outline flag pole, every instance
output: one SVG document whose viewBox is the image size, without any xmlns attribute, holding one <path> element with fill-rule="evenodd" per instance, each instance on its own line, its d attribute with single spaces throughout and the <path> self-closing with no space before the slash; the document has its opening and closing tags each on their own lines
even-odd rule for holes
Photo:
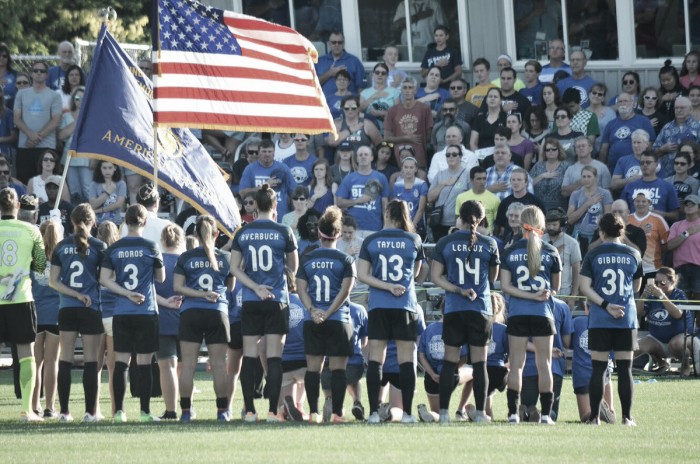
<svg viewBox="0 0 700 464">
<path fill-rule="evenodd" d="M 153 132 L 153 183 L 156 190 L 158 186 L 158 143 L 157 124 L 154 120 L 152 124 Z M 156 51 L 158 58 L 157 60 L 151 60 L 155 65 L 155 72 L 153 79 L 155 80 L 160 73 L 160 43 L 159 20 L 155 19 L 155 25 Z M 160 6 L 158 2 L 154 2 L 155 9 L 154 14 L 155 18 L 159 18 L 159 12 Z M 155 95 L 153 95 L 153 103 L 155 107 Z M 155 90 L 155 84 L 154 86 L 154 92 Z"/>
<path fill-rule="evenodd" d="M 158 185 L 158 141 L 157 126 L 155 122 L 153 124 L 153 182 L 156 189 Z"/>
<path fill-rule="evenodd" d="M 59 205 L 61 200 L 62 194 L 63 189 L 66 184 L 67 173 L 72 156 L 72 151 L 69 150 L 66 157 L 66 162 L 64 166 L 62 177 L 61 181 L 55 202 L 54 209 L 59 209 Z"/>
</svg>

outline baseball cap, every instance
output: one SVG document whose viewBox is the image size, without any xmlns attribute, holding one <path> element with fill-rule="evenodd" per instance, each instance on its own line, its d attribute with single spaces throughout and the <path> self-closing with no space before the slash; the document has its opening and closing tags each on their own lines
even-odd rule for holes
<svg viewBox="0 0 700 464">
<path fill-rule="evenodd" d="M 634 194 L 633 198 L 637 198 L 638 196 L 642 196 L 649 201 L 653 201 L 651 193 L 647 190 L 645 189 L 641 189 L 643 190 L 638 190 L 634 192 Z"/>
<path fill-rule="evenodd" d="M 140 187 L 137 193 L 137 202 L 141 204 L 149 204 L 156 201 L 159 197 L 158 191 L 154 184 L 149 182 Z"/>
<path fill-rule="evenodd" d="M 45 181 L 46 186 L 47 185 L 49 184 L 53 184 L 60 187 L 62 181 L 62 177 L 58 175 L 51 175 L 53 176 L 49 176 Z"/>
<path fill-rule="evenodd" d="M 25 194 L 20 197 L 20 209 L 30 211 L 34 211 L 38 209 L 38 199 L 35 195 L 31 194 Z"/>
<path fill-rule="evenodd" d="M 339 150 L 353 150 L 351 142 L 345 140 L 341 142 L 340 143 L 337 148 Z"/>
<path fill-rule="evenodd" d="M 686 196 L 683 201 L 684 204 L 688 202 L 694 203 L 696 205 L 700 205 L 700 196 L 692 194 L 687 196 Z"/>
</svg>

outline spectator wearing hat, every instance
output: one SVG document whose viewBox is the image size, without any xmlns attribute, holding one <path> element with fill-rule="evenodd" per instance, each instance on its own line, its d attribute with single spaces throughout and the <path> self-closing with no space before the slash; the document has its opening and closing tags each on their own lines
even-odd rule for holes
<svg viewBox="0 0 700 464">
<path fill-rule="evenodd" d="M 651 208 L 654 197 L 650 191 L 645 189 L 635 190 L 633 201 L 635 210 L 629 217 L 629 223 L 638 227 L 645 231 L 647 242 L 646 250 L 642 257 L 642 263 L 645 277 L 653 277 L 655 273 L 662 265 L 663 250 L 668 238 L 669 228 L 663 217 L 659 214 L 652 212 Z"/>
<path fill-rule="evenodd" d="M 38 210 L 39 214 L 39 225 L 47 220 L 52 219 L 59 221 L 62 225 L 66 234 L 72 233 L 72 224 L 70 218 L 74 205 L 68 201 L 62 199 L 56 208 L 56 201 L 59 189 L 62 182 L 62 177 L 58 175 L 52 175 L 44 180 L 44 189 L 47 196 L 47 201 L 40 203 Z"/>
<path fill-rule="evenodd" d="M 503 54 L 498 57 L 496 64 L 499 72 L 499 77 L 502 70 L 509 67 L 512 68 L 513 64 L 512 58 L 507 54 Z M 526 87 L 523 81 L 517 78 L 514 82 L 513 88 L 517 91 Z M 491 83 L 494 87 L 502 88 L 502 83 L 500 77 L 499 78 L 492 80 Z"/>
<path fill-rule="evenodd" d="M 35 195 L 38 199 L 40 203 L 45 203 L 48 199 L 45 189 L 45 183 L 48 178 L 60 174 L 59 158 L 55 151 L 51 150 L 46 150 L 39 158 L 37 162 L 37 169 L 40 174 L 29 179 L 27 186 L 27 193 Z M 71 195 L 67 185 L 65 185 L 61 195 L 62 200 L 70 201 Z"/>
<path fill-rule="evenodd" d="M 354 150 L 351 143 L 348 140 L 340 142 L 335 153 L 334 162 L 331 168 L 331 175 L 333 182 L 339 185 L 346 176 L 357 169 L 357 164 Z M 386 142 L 381 142 L 382 144 L 386 144 Z"/>
<path fill-rule="evenodd" d="M 647 150 L 642 153 L 640 160 L 640 166 L 642 178 L 627 184 L 622 191 L 620 198 L 626 201 L 629 205 L 630 211 L 634 212 L 636 207 L 635 200 L 639 192 L 645 192 L 651 203 L 654 212 L 664 218 L 666 222 L 673 222 L 678 218 L 679 212 L 679 204 L 677 194 L 673 185 L 666 181 L 657 177 L 657 170 L 659 155 L 651 150 Z"/>
<path fill-rule="evenodd" d="M 37 225 L 38 213 L 38 200 L 36 196 L 32 194 L 25 194 L 20 197 L 20 208 L 18 212 L 17 219 L 30 224 Z"/>
<path fill-rule="evenodd" d="M 668 236 L 667 249 L 673 252 L 673 266 L 681 276 L 679 287 L 686 292 L 690 300 L 700 300 L 700 196 L 692 194 L 685 197 L 683 204 L 685 219 L 677 222 L 672 225 Z"/>
<path fill-rule="evenodd" d="M 16 192 L 18 196 L 24 195 L 26 192 L 25 186 L 19 182 L 15 182 L 11 176 L 10 166 L 8 162 L 4 157 L 0 157 L 0 190 L 9 187 L 13 188 Z"/>
<path fill-rule="evenodd" d="M 160 205 L 160 195 L 157 188 L 152 182 L 148 182 L 140 187 L 137 192 L 136 199 L 137 203 L 145 207 L 147 211 L 147 220 L 143 232 L 143 237 L 155 243 L 157 248 L 160 250 L 161 236 L 163 229 L 167 226 L 173 223 L 169 220 L 158 217 L 158 213 Z M 120 237 L 126 237 L 128 230 L 126 226 L 121 226 Z"/>
<path fill-rule="evenodd" d="M 570 88 L 563 91 L 562 98 L 562 105 L 569 109 L 571 115 L 571 127 L 574 131 L 583 133 L 593 144 L 596 138 L 600 135 L 600 130 L 597 115 L 590 111 L 582 108 L 581 103 L 582 101 L 581 94 L 576 88 Z M 554 128 L 554 133 L 556 133 L 556 124 Z"/>
</svg>

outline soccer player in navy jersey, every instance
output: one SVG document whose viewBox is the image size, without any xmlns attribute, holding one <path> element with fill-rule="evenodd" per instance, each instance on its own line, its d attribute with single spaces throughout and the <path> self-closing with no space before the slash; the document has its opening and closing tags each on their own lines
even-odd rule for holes
<svg viewBox="0 0 700 464">
<path fill-rule="evenodd" d="M 85 202 L 73 209 L 71 216 L 74 234 L 61 241 L 55 248 L 51 262 L 50 285 L 60 293 L 59 325 L 60 343 L 60 356 L 58 376 L 58 392 L 61 411 L 59 417 L 60 421 L 69 422 L 73 420 L 69 410 L 69 399 L 72 380 L 71 375 L 75 344 L 78 334 L 82 335 L 84 360 L 83 381 L 85 396 L 85 414 L 82 421 L 89 422 L 96 422 L 95 405 L 98 390 L 97 359 L 101 335 L 104 331 L 100 306 L 98 272 L 106 247 L 105 243 L 91 236 L 90 231 L 95 225 L 96 218 L 92 207 Z"/>
<path fill-rule="evenodd" d="M 519 423 L 518 406 L 528 338 L 534 343 L 541 405 L 541 423 L 554 425 L 550 415 L 553 399 L 553 379 L 551 370 L 553 338 L 555 331 L 552 295 L 559 290 L 561 274 L 561 262 L 557 249 L 551 245 L 543 242 L 541 238 L 544 233 L 545 220 L 543 212 L 537 206 L 527 206 L 521 212 L 521 225 L 524 231 L 523 238 L 514 243 L 504 256 L 501 271 L 501 284 L 503 292 L 509 296 L 508 340 L 510 351 L 510 370 L 508 380 L 508 422 Z"/>
<path fill-rule="evenodd" d="M 414 279 L 418 273 L 424 256 L 421 238 L 415 233 L 406 202 L 393 199 L 387 206 L 384 216 L 384 229 L 370 235 L 363 241 L 358 266 L 358 278 L 369 286 L 369 318 L 368 327 L 369 349 L 369 361 L 367 373 L 367 386 L 370 409 L 369 423 L 380 423 L 378 411 L 382 366 L 385 360 L 387 342 L 395 339 L 400 367 L 400 385 L 402 393 L 403 412 L 402 423 L 418 422 L 411 412 L 416 379 L 414 355 L 416 344 L 417 301 L 415 292 Z"/>
<path fill-rule="evenodd" d="M 608 353 L 614 351 L 618 375 L 618 391 L 622 413 L 622 425 L 633 426 L 637 425 L 631 416 L 633 388 L 632 365 L 634 351 L 637 346 L 637 313 L 634 299 L 641 286 L 641 281 L 643 276 L 642 261 L 638 251 L 621 243 L 621 238 L 625 232 L 625 224 L 619 216 L 607 212 L 599 222 L 599 234 L 603 243 L 589 252 L 584 259 L 581 271 L 580 291 L 590 303 L 588 342 L 592 360 L 592 372 L 589 387 L 590 409 L 591 410 L 589 423 L 598 424 L 604 387 L 604 377 L 608 364 Z"/>
<path fill-rule="evenodd" d="M 128 229 L 127 236 L 117 241 L 106 250 L 100 273 L 100 284 L 117 295 L 113 315 L 113 333 L 115 357 L 115 364 L 113 385 L 116 411 L 114 417 L 115 422 L 126 422 L 127 418 L 124 409 L 124 402 L 128 364 L 132 353 L 136 353 L 136 360 L 139 380 L 140 422 L 152 422 L 160 419 L 150 413 L 150 400 L 153 381 L 151 363 L 154 354 L 158 349 L 159 320 L 154 281 L 163 282 L 165 278 L 165 270 L 161 253 L 155 243 L 142 237 L 148 214 L 144 206 L 136 204 L 129 207 L 126 212 L 124 221 Z"/>
<path fill-rule="evenodd" d="M 206 342 L 212 371 L 217 411 L 217 421 L 230 421 L 230 414 L 228 410 L 226 357 L 227 345 L 230 340 L 227 293 L 234 287 L 229 267 L 230 253 L 215 248 L 215 241 L 218 234 L 215 219 L 207 214 L 197 218 L 195 229 L 201 245 L 182 254 L 179 258 L 175 267 L 173 281 L 173 291 L 185 297 L 180 309 L 181 316 L 179 334 L 182 357 L 182 367 L 180 377 L 180 400 L 182 412 L 181 422 L 191 421 L 191 399 L 199 349 L 203 340 Z"/>
<path fill-rule="evenodd" d="M 444 363 L 441 371 L 439 391 L 440 397 L 440 422 L 449 422 L 449 406 L 451 394 L 454 389 L 454 373 L 459 362 L 461 345 L 469 344 L 474 381 L 473 390 L 476 406 L 475 412 L 471 412 L 473 422 L 487 422 L 491 420 L 484 412 L 488 388 L 488 378 L 486 366 L 487 348 L 491 336 L 493 315 L 490 296 L 490 284 L 497 276 L 500 262 L 497 243 L 492 238 L 476 233 L 477 227 L 485 216 L 485 209 L 479 201 L 470 200 L 463 203 L 460 208 L 461 230 L 440 239 L 437 243 L 431 268 L 432 281 L 445 290 L 444 323 L 442 337 L 445 347 Z"/>
<path fill-rule="evenodd" d="M 259 338 L 265 336 L 267 363 L 267 379 L 269 406 L 268 422 L 279 422 L 277 411 L 282 378 L 281 356 L 289 323 L 288 291 L 285 274 L 285 265 L 295 274 L 298 266 L 297 245 L 293 231 L 288 227 L 275 222 L 277 215 L 277 200 L 274 191 L 265 183 L 256 193 L 255 198 L 258 209 L 258 219 L 244 226 L 236 235 L 232 243 L 231 268 L 234 275 L 244 285 L 241 318 L 241 330 L 243 338 L 243 357 L 241 373 L 241 381 L 246 413 L 244 420 L 251 423 L 258 421 L 254 403 L 255 367 L 257 363 Z"/>
<path fill-rule="evenodd" d="M 336 424 L 348 421 L 343 416 L 343 406 L 347 384 L 346 369 L 348 358 L 354 353 L 353 338 L 353 323 L 350 315 L 349 294 L 354 284 L 356 275 L 354 258 L 334 248 L 340 236 L 342 225 L 342 211 L 337 207 L 331 205 L 319 219 L 318 228 L 320 247 L 302 256 L 297 276 L 297 285 L 300 299 L 311 315 L 311 320 L 304 323 L 304 341 L 307 365 L 304 383 L 310 407 L 310 422 L 319 422 L 318 401 L 320 390 L 321 370 L 325 356 L 329 356 L 331 375 L 332 414 L 331 421 Z"/>
</svg>

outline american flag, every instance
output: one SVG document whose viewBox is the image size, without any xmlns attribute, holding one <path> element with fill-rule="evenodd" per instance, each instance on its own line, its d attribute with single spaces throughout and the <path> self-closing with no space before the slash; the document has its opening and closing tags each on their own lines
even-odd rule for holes
<svg viewBox="0 0 700 464">
<path fill-rule="evenodd" d="M 334 131 L 334 125 L 313 66 L 318 54 L 309 41 L 292 29 L 248 16 L 218 9 L 192 0 L 158 0 L 158 23 L 154 32 L 154 123 L 162 126 L 219 129 L 248 131 L 320 133 Z"/>
</svg>

